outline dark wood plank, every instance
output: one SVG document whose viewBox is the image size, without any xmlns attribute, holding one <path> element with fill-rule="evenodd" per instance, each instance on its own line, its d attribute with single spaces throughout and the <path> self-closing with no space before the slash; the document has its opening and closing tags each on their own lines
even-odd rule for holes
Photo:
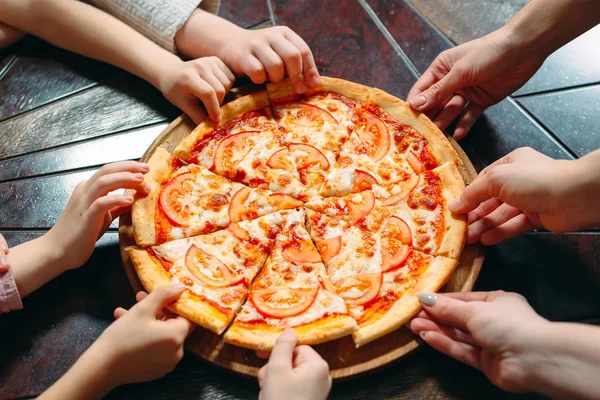
<svg viewBox="0 0 600 400">
<path fill-rule="evenodd" d="M 73 142 L 154 123 L 163 122 L 176 117 L 181 112 L 165 100 L 161 93 L 145 82 L 131 76 L 127 75 L 62 100 L 18 116 L 0 123 L 0 134 L 11 139 L 0 142 L 0 159 L 19 155 Z"/>
<path fill-rule="evenodd" d="M 439 53 L 453 46 L 452 42 L 435 30 L 416 12 L 414 8 L 402 1 L 392 2 L 384 0 L 368 0 L 368 3 L 384 24 L 386 28 L 396 41 L 420 73 L 424 72 Z"/>
<path fill-rule="evenodd" d="M 517 101 L 532 114 L 578 156 L 582 156 L 590 152 L 600 148 L 600 129 L 598 125 L 600 121 L 600 85 L 580 89 L 563 91 L 541 95 L 537 95 L 519 98 Z"/>
<path fill-rule="evenodd" d="M 246 1 L 240 0 L 221 0 L 219 11 L 219 16 L 232 22 L 244 28 L 248 28 L 268 20 L 270 20 L 270 16 L 267 3 L 268 0 L 250 0 Z"/>
<path fill-rule="evenodd" d="M 26 37 L 20 47 L 18 53 L 18 59 L 4 75 L 0 81 L 0 92 L 2 96 L 0 100 L 0 121 L 25 111 L 30 110 L 57 99 L 92 86 L 103 80 L 124 73 L 119 70 L 106 64 L 65 51 L 33 37 Z"/>
<path fill-rule="evenodd" d="M 326 9 L 321 1 L 313 0 L 298 2 L 290 2 L 282 0 L 275 0 L 274 10 L 280 24 L 288 26 L 304 38 L 312 50 L 321 73 L 328 76 L 338 77 L 371 86 L 375 86 L 404 99 L 415 79 L 405 63 L 358 2 L 347 0 L 337 1 L 328 3 Z"/>
<path fill-rule="evenodd" d="M 110 135 L 52 149 L 0 161 L 0 182 L 11 180 L 34 177 L 46 174 L 91 167 L 122 160 L 140 158 L 153 141 L 164 129 L 168 124 L 160 123 L 150 126 L 116 134 Z"/>
</svg>

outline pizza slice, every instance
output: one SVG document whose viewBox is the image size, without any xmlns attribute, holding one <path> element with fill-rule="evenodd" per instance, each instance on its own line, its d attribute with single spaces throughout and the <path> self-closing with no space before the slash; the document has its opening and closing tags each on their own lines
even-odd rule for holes
<svg viewBox="0 0 600 400">
<path fill-rule="evenodd" d="M 336 294 L 320 287 L 320 282 L 328 276 L 324 265 L 306 229 L 304 210 L 290 213 L 265 266 L 254 281 L 247 301 L 224 336 L 225 341 L 243 347 L 262 350 L 271 349 L 280 333 L 287 327 L 293 327 L 299 335 L 299 343 L 308 344 L 315 344 L 338 338 L 352 333 L 356 328 L 356 322 L 349 314 L 343 299 Z"/>
<path fill-rule="evenodd" d="M 145 246 L 163 243 L 167 241 L 208 233 L 227 227 L 230 223 L 254 218 L 285 209 L 289 209 L 301 206 L 302 202 L 282 193 L 276 193 L 259 189 L 252 189 L 211 172 L 206 169 L 193 164 L 185 164 L 162 148 L 158 148 L 149 161 L 150 171 L 146 177 L 151 189 L 147 196 L 138 196 L 132 206 L 132 218 L 135 242 L 141 246 Z"/>
<path fill-rule="evenodd" d="M 127 250 L 140 280 L 147 291 L 151 292 L 158 287 L 181 282 L 187 287 L 181 298 L 167 308 L 193 322 L 219 334 L 228 326 L 247 295 L 250 286 L 255 276 L 263 265 L 285 220 L 287 211 L 283 211 L 252 220 L 232 224 L 228 229 L 218 231 L 210 234 L 172 241 L 161 245 L 144 248 L 131 247 Z"/>
</svg>

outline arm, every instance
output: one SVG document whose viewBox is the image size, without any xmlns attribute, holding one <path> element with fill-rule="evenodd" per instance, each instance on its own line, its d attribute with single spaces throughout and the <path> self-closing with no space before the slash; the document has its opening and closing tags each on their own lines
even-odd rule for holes
<svg viewBox="0 0 600 400">
<path fill-rule="evenodd" d="M 2 23 L 0 23 L 0 49 L 5 48 L 15 43 L 21 39 L 24 35 L 24 33 L 12 27 Z"/>
</svg>

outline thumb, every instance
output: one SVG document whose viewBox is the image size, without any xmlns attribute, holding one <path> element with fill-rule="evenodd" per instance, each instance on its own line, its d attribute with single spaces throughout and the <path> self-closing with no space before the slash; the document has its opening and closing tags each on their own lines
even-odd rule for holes
<svg viewBox="0 0 600 400">
<path fill-rule="evenodd" d="M 440 80 L 432 84 L 430 87 L 418 94 L 413 95 L 408 101 L 412 108 L 419 111 L 425 111 L 442 105 L 445 99 L 451 98 L 458 90 L 462 89 L 463 85 L 461 83 L 461 75 L 456 68 L 453 68 Z"/>
<path fill-rule="evenodd" d="M 278 338 L 272 351 L 268 364 L 271 371 L 280 370 L 291 370 L 294 351 L 298 338 L 296 333 L 292 328 L 287 328 Z"/>
<path fill-rule="evenodd" d="M 422 292 L 417 294 L 418 298 L 426 312 L 434 317 L 442 323 L 446 323 L 459 328 L 465 330 L 469 317 L 469 308 L 473 303 L 465 302 L 455 298 L 449 297 L 438 293 Z"/>
<path fill-rule="evenodd" d="M 145 314 L 155 317 L 157 313 L 170 304 L 177 300 L 185 290 L 185 287 L 181 282 L 173 285 L 159 287 L 132 308 L 132 310 L 138 310 Z"/>
<path fill-rule="evenodd" d="M 474 210 L 482 203 L 492 198 L 496 198 L 501 191 L 502 183 L 500 174 L 496 173 L 493 179 L 487 170 L 486 173 L 482 173 L 469 185 L 465 189 L 462 195 L 452 200 L 448 203 L 448 207 L 451 212 L 458 214 L 464 214 Z M 499 170 L 504 167 L 497 167 L 494 169 Z M 504 199 L 499 200 L 504 201 Z"/>
</svg>

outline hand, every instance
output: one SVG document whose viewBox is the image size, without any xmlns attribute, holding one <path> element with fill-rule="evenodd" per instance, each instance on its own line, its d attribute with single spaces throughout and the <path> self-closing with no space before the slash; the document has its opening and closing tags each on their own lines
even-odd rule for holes
<svg viewBox="0 0 600 400">
<path fill-rule="evenodd" d="M 8 244 L 2 234 L 0 234 L 0 273 L 5 272 L 9 270 L 10 266 L 7 255 L 8 255 L 9 249 Z"/>
<path fill-rule="evenodd" d="M 55 225 L 44 237 L 44 243 L 55 252 L 58 252 L 61 263 L 65 269 L 72 269 L 81 266 L 92 254 L 96 241 L 108 228 L 114 219 L 128 210 L 134 200 L 131 195 L 108 193 L 120 189 L 133 189 L 141 193 L 148 193 L 148 186 L 143 182 L 144 174 L 150 170 L 148 164 L 131 161 L 124 161 L 106 165 L 102 167 L 88 180 L 78 184 L 65 209 Z"/>
<path fill-rule="evenodd" d="M 468 243 L 480 242 L 486 245 L 493 245 L 526 232 L 534 228 L 543 228 L 556 232 L 563 232 L 583 229 L 600 223 L 598 192 L 600 181 L 598 151 L 576 161 L 555 160 L 529 148 L 521 148 L 516 150 L 485 168 L 466 189 L 462 196 L 449 202 L 450 211 L 461 214 L 469 212 Z"/>
<path fill-rule="evenodd" d="M 157 87 L 168 100 L 183 111 L 197 124 L 205 120 L 206 115 L 200 105 L 199 98 L 204 105 L 212 121 L 219 122 L 221 117 L 220 105 L 226 94 L 231 88 L 235 80 L 233 74 L 218 57 L 205 57 L 186 62 L 179 60 L 163 72 L 158 79 Z"/>
<path fill-rule="evenodd" d="M 410 322 L 410 328 L 414 333 L 419 334 L 427 344 L 439 351 L 482 371 L 492 383 L 505 390 L 512 392 L 522 392 L 531 390 L 528 385 L 529 372 L 535 362 L 537 349 L 535 343 L 540 330 L 546 330 L 551 323 L 536 314 L 524 297 L 515 293 L 498 292 L 474 292 L 441 294 L 421 293 L 418 296 L 425 308 Z"/>
<path fill-rule="evenodd" d="M 303 345 L 296 347 L 297 335 L 293 329 L 288 328 L 279 337 L 271 353 L 268 363 L 259 370 L 258 376 L 260 389 L 259 400 L 283 399 L 290 400 L 308 400 L 326 399 L 332 384 L 328 364 L 309 346 Z"/>
<path fill-rule="evenodd" d="M 0 49 L 5 48 L 19 41 L 25 34 L 25 33 L 12 27 L 2 23 L 0 23 Z"/>
<path fill-rule="evenodd" d="M 487 107 L 499 102 L 525 84 L 541 66 L 548 54 L 541 52 L 527 52 L 519 49 L 519 40 L 511 42 L 511 35 L 501 29 L 483 37 L 463 44 L 443 52 L 438 56 L 415 84 L 408 94 L 408 101 L 412 108 L 426 113 L 441 130 L 445 130 L 454 120 L 459 118 L 453 135 L 457 139 L 464 138 L 477 119 Z"/>
</svg>

